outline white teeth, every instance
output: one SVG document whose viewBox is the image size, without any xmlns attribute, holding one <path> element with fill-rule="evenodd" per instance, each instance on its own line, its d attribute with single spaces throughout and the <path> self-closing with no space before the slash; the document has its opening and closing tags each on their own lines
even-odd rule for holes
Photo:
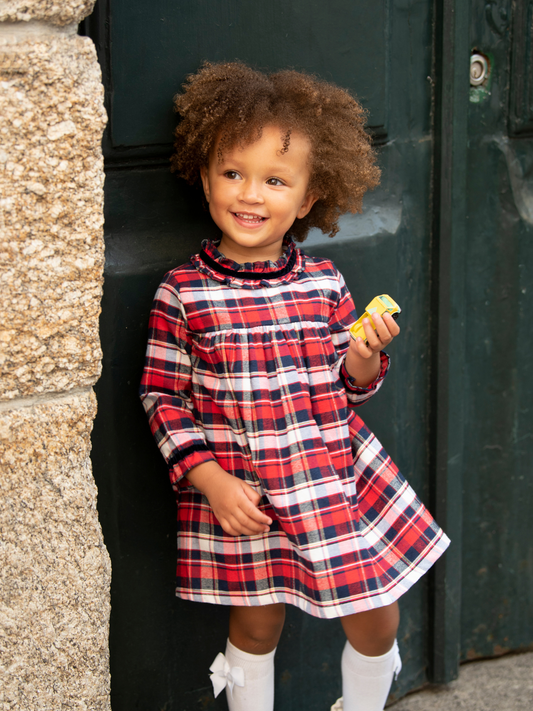
<svg viewBox="0 0 533 711">
<path fill-rule="evenodd" d="M 239 213 L 235 213 L 238 218 L 250 221 L 261 221 L 265 219 L 260 216 L 251 215 Z"/>
</svg>

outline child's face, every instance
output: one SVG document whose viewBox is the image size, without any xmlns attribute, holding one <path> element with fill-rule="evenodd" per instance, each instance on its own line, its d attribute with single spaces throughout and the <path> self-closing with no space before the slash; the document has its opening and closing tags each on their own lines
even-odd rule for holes
<svg viewBox="0 0 533 711">
<path fill-rule="evenodd" d="M 307 191 L 310 174 L 308 162 L 310 150 L 309 141 L 303 134 L 291 133 L 289 150 L 282 155 L 282 130 L 275 126 L 266 126 L 259 140 L 242 148 L 237 147 L 225 152 L 222 162 L 218 162 L 216 147 L 211 156 L 208 168 L 202 169 L 201 174 L 203 185 L 211 216 L 223 233 L 219 249 L 227 257 L 239 263 L 271 260 L 275 261 L 281 256 L 283 237 L 296 219 L 306 216 L 317 199 Z"/>
</svg>

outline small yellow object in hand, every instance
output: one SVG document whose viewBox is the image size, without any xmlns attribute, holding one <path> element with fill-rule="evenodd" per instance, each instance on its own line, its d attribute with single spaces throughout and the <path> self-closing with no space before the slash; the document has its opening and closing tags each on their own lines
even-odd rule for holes
<svg viewBox="0 0 533 711">
<path fill-rule="evenodd" d="M 371 317 L 376 313 L 382 316 L 385 313 L 390 313 L 396 319 L 401 312 L 400 306 L 387 294 L 382 294 L 374 298 L 367 306 L 365 311 L 355 323 L 350 327 L 350 335 L 355 340 L 360 337 L 367 343 L 363 325 L 363 319 L 369 318 L 370 324 L 374 330 L 376 328 Z"/>
</svg>

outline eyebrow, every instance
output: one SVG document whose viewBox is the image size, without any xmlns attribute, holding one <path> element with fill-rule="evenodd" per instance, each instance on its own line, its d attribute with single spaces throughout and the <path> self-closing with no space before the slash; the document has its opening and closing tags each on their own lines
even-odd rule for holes
<svg viewBox="0 0 533 711">
<path fill-rule="evenodd" d="M 268 168 L 265 172 L 271 175 L 276 175 L 281 174 L 290 175 L 295 174 L 293 170 L 281 163 L 279 164 L 269 164 Z M 234 164 L 236 171 L 239 167 L 239 163 L 238 159 L 234 159 L 232 158 L 230 162 L 225 156 L 223 159 L 218 165 L 227 169 L 228 164 Z"/>
</svg>

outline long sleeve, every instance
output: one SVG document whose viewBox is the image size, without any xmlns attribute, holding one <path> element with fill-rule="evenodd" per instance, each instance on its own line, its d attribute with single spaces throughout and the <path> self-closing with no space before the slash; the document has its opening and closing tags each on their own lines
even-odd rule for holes
<svg viewBox="0 0 533 711">
<path fill-rule="evenodd" d="M 339 298 L 330 318 L 329 327 L 332 339 L 338 358 L 333 367 L 337 372 L 345 387 L 349 405 L 355 407 L 361 405 L 369 399 L 379 390 L 390 367 L 390 358 L 383 350 L 380 354 L 380 370 L 376 379 L 366 387 L 358 387 L 346 369 L 345 360 L 351 338 L 349 329 L 358 318 L 352 298 L 346 286 L 343 276 L 338 272 L 339 286 Z"/>
<path fill-rule="evenodd" d="M 191 339 L 182 305 L 176 290 L 165 280 L 156 293 L 149 321 L 149 335 L 143 375 L 140 388 L 141 400 L 148 416 L 152 433 L 170 469 L 170 477 L 173 484 L 178 484 L 191 468 L 214 458 L 207 445 L 203 431 L 197 424 L 194 413 L 194 407 L 191 397 Z M 186 480 L 180 484 L 188 485 Z"/>
</svg>

